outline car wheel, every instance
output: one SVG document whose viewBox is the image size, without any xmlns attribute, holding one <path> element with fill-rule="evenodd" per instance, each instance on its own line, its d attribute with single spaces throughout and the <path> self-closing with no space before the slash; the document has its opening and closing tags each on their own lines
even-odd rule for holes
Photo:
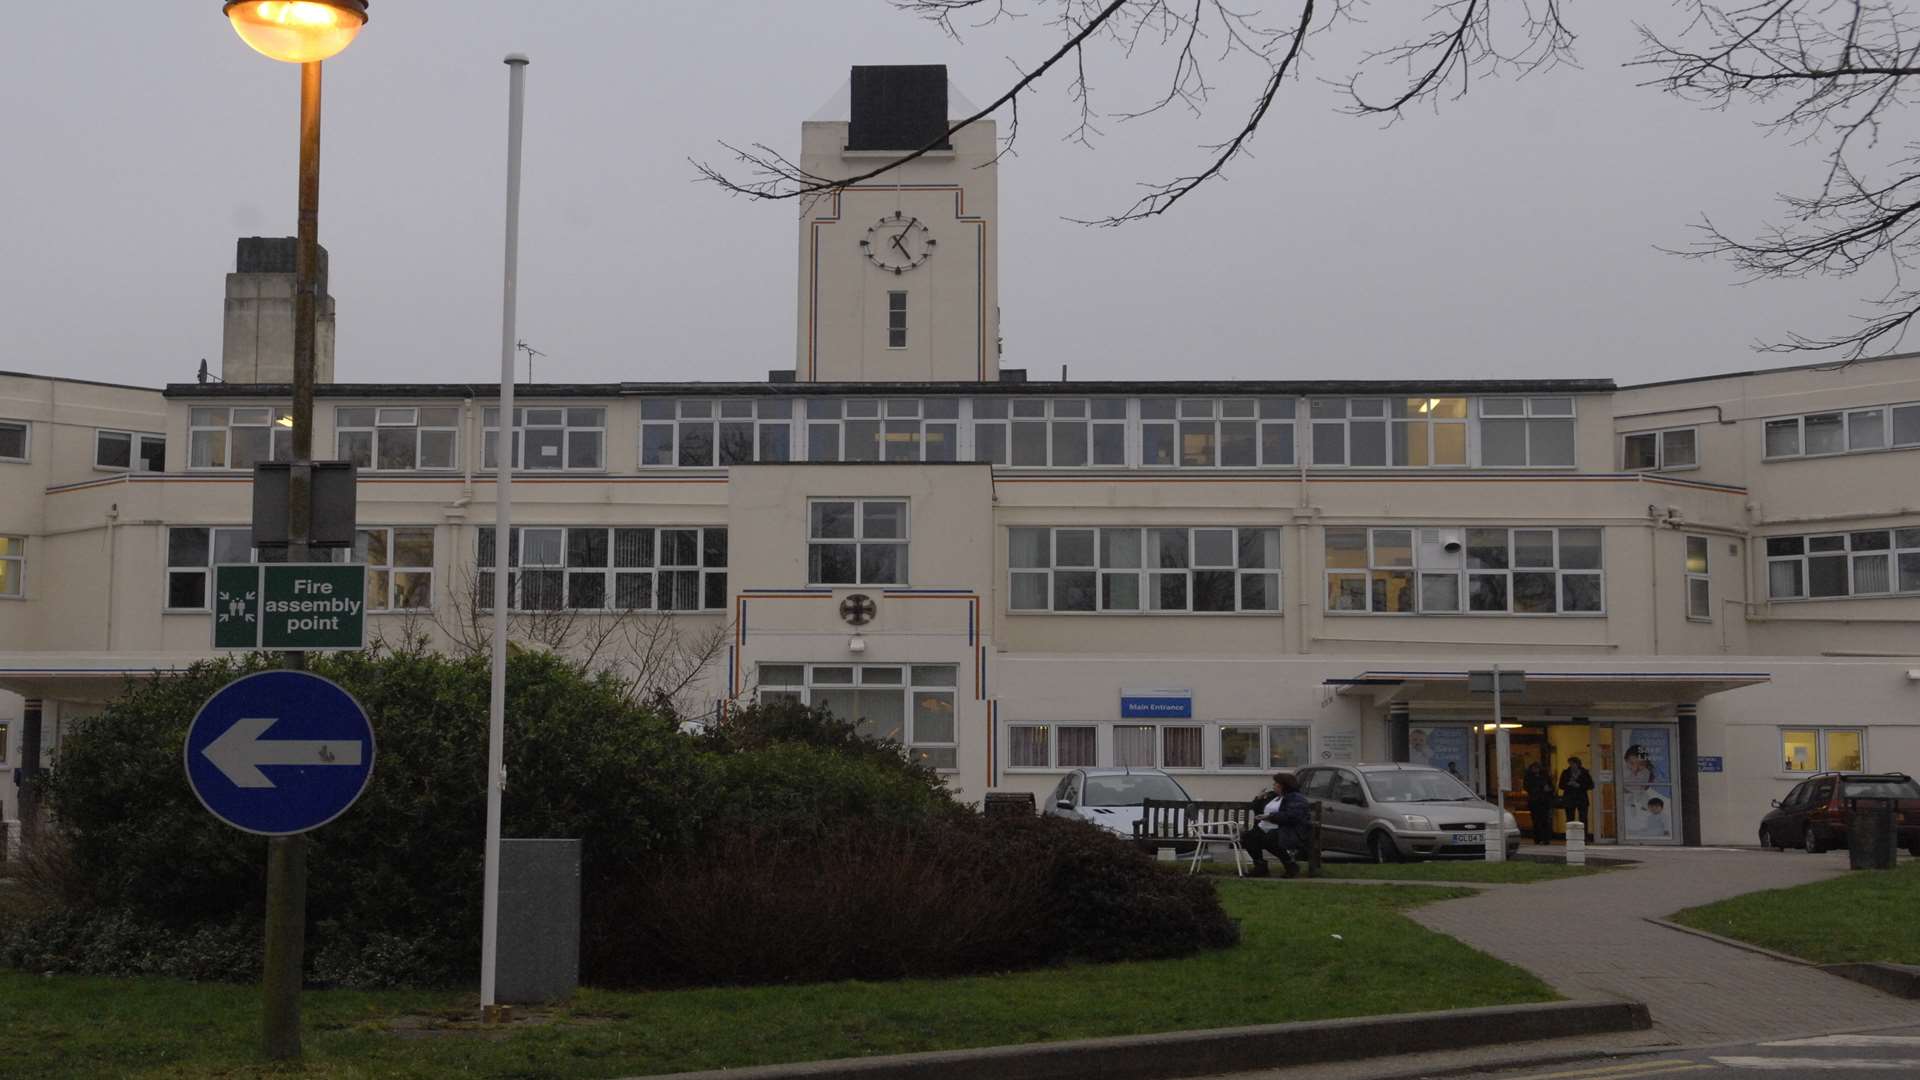
<svg viewBox="0 0 1920 1080">
<path fill-rule="evenodd" d="M 1803 849 L 1810 854 L 1821 854 L 1826 850 L 1826 846 L 1815 829 L 1810 826 L 1805 829 L 1803 837 Z"/>
<path fill-rule="evenodd" d="M 1368 846 L 1369 852 L 1376 863 L 1385 864 L 1399 862 L 1399 851 L 1393 840 L 1385 832 L 1376 832 L 1369 837 Z"/>
<path fill-rule="evenodd" d="M 1761 847 L 1765 848 L 1769 847 L 1777 851 L 1784 851 L 1784 845 L 1778 842 L 1769 828 L 1762 827 L 1759 832 L 1759 842 Z"/>
</svg>

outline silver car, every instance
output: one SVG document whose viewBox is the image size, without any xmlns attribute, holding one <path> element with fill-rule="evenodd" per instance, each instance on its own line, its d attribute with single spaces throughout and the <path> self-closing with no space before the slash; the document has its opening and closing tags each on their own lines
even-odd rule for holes
<svg viewBox="0 0 1920 1080">
<path fill-rule="evenodd" d="M 1302 793 L 1322 810 L 1322 849 L 1362 854 L 1381 862 L 1430 857 L 1485 858 L 1487 835 L 1504 822 L 1508 856 L 1516 853 L 1521 839 L 1515 817 L 1485 801 L 1450 773 L 1430 767 L 1404 764 L 1364 764 L 1352 766 L 1316 766 L 1299 771 Z"/>
<path fill-rule="evenodd" d="M 1172 776 L 1157 769 L 1073 769 L 1049 795 L 1043 810 L 1045 814 L 1087 821 L 1129 839 L 1133 838 L 1135 824 L 1141 819 L 1143 800 L 1191 801 L 1191 796 Z"/>
</svg>

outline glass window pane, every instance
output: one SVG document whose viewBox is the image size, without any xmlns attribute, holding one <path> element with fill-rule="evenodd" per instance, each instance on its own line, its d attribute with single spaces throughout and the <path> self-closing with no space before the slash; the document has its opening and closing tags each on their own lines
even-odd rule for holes
<svg viewBox="0 0 1920 1080">
<path fill-rule="evenodd" d="M 416 464 L 417 435 L 412 427 L 385 427 L 376 432 L 376 466 L 381 469 L 412 469 Z"/>
<path fill-rule="evenodd" d="M 1530 422 L 1529 464 L 1533 466 L 1572 466 L 1575 462 L 1575 428 L 1573 420 L 1540 421 L 1536 420 Z"/>
<path fill-rule="evenodd" d="M 1187 529 L 1147 529 L 1147 566 L 1165 569 L 1184 568 L 1190 565 L 1188 548 L 1189 536 Z"/>
<path fill-rule="evenodd" d="M 589 572 L 569 574 L 567 608 L 577 610 L 596 610 L 605 607 L 605 596 L 606 576 L 602 573 Z"/>
<path fill-rule="evenodd" d="M 1224 768 L 1261 768 L 1261 729 L 1257 727 L 1245 727 L 1223 726 L 1220 730 L 1220 765 Z"/>
<path fill-rule="evenodd" d="M 1803 566 L 1799 560 L 1773 562 L 1769 564 L 1769 597 L 1774 598 L 1796 598 L 1804 596 Z"/>
<path fill-rule="evenodd" d="M 1920 445 L 1920 404 L 1892 408 L 1892 445 L 1899 446 Z"/>
<path fill-rule="evenodd" d="M 1347 527 L 1335 528 L 1330 526 L 1326 531 L 1326 567 L 1335 569 L 1364 568 L 1368 565 L 1368 533 L 1365 528 Z"/>
<path fill-rule="evenodd" d="M 1373 529 L 1372 534 L 1373 550 L 1372 565 L 1381 568 L 1410 567 L 1414 565 L 1413 531 L 1404 529 Z"/>
<path fill-rule="evenodd" d="M 1601 569 L 1602 530 L 1596 528 L 1566 528 L 1559 531 L 1559 566 L 1563 569 Z"/>
<path fill-rule="evenodd" d="M 850 501 L 815 501 L 810 504 L 810 536 L 819 539 L 852 539 L 855 534 L 855 504 Z"/>
<path fill-rule="evenodd" d="M 867 501 L 862 504 L 862 537 L 868 539 L 905 539 L 907 534 L 907 504 L 899 501 Z"/>
<path fill-rule="evenodd" d="M 1093 451 L 1092 462 L 1096 465 L 1118 466 L 1125 464 L 1125 425 L 1116 423 L 1103 423 L 1093 425 Z"/>
<path fill-rule="evenodd" d="M 1787 772 L 1799 772 L 1810 773 L 1818 770 L 1818 732 L 1810 730 L 1784 730 L 1782 734 L 1783 756 L 1783 770 Z"/>
<path fill-rule="evenodd" d="M 1550 568 L 1555 565 L 1554 530 L 1519 529 L 1513 531 L 1513 567 Z"/>
<path fill-rule="evenodd" d="M 1561 611 L 1566 612 L 1598 612 L 1603 610 L 1602 581 L 1600 574 L 1568 573 L 1561 575 Z"/>
<path fill-rule="evenodd" d="M 393 530 L 393 566 L 431 567 L 433 563 L 434 534 L 432 528 L 401 528 Z"/>
<path fill-rule="evenodd" d="M 360 561 L 375 565 L 390 565 L 388 546 L 388 529 L 374 529 L 372 530 L 359 530 L 356 535 L 355 554 Z"/>
<path fill-rule="evenodd" d="M 1642 470 L 1658 468 L 1658 435 L 1654 433 L 1629 435 L 1624 438 L 1623 467 L 1629 470 Z"/>
<path fill-rule="evenodd" d="M 564 430 L 557 428 L 529 428 L 524 433 L 524 459 L 521 464 L 523 468 L 531 470 L 557 470 L 564 466 Z"/>
<path fill-rule="evenodd" d="M 1250 420 L 1244 421 L 1235 420 L 1220 422 L 1220 464 L 1229 467 L 1251 467 L 1258 464 L 1255 423 Z"/>
<path fill-rule="evenodd" d="M 1292 465 L 1294 461 L 1294 436 L 1292 423 L 1261 423 L 1261 461 L 1263 465 L 1274 466 Z"/>
<path fill-rule="evenodd" d="M 1504 529 L 1468 529 L 1467 534 L 1467 568 L 1472 569 L 1504 569 L 1508 567 L 1508 531 Z"/>
<path fill-rule="evenodd" d="M 951 743 L 955 741 L 955 696 L 952 691 L 918 690 L 913 693 L 914 712 L 912 718 L 911 739 L 916 743 Z"/>
<path fill-rule="evenodd" d="M 1015 568 L 1046 568 L 1049 564 L 1048 540 L 1050 531 L 1043 528 L 1011 528 L 1009 532 L 1009 566 Z"/>
<path fill-rule="evenodd" d="M 1687 536 L 1686 541 L 1686 572 L 1694 574 L 1703 574 L 1708 571 L 1709 543 L 1706 537 L 1696 536 Z"/>
<path fill-rule="evenodd" d="M 1843 416 L 1839 412 L 1806 416 L 1804 422 L 1805 453 L 1810 454 L 1840 453 L 1845 449 Z"/>
<path fill-rule="evenodd" d="M 559 529 L 541 529 L 530 528 L 519 531 L 520 549 L 520 566 L 561 566 L 564 552 L 564 531 Z"/>
<path fill-rule="evenodd" d="M 1496 397 L 1481 399 L 1481 416 L 1486 417 L 1513 417 L 1526 415 L 1526 407 L 1524 399 L 1509 397 Z"/>
<path fill-rule="evenodd" d="M 253 562 L 250 528 L 222 528 L 213 530 L 213 559 L 215 563 L 230 564 Z"/>
<path fill-rule="evenodd" d="M 860 545 L 859 553 L 860 571 L 860 584 L 905 584 L 907 580 L 906 549 L 905 544 L 885 543 L 869 543 Z"/>
<path fill-rule="evenodd" d="M 1244 611 L 1279 611 L 1279 576 L 1274 573 L 1244 573 L 1240 574 L 1240 608 Z"/>
<path fill-rule="evenodd" d="M 952 665 L 915 665 L 910 670 L 911 679 L 914 686 L 927 687 L 952 687 L 957 685 L 957 667 Z"/>
<path fill-rule="evenodd" d="M 1279 565 L 1279 531 L 1275 529 L 1241 529 L 1238 533 L 1238 566 L 1243 569 L 1268 568 L 1277 569 Z"/>
<path fill-rule="evenodd" d="M 1053 610 L 1088 612 L 1095 610 L 1095 572 L 1091 570 L 1081 571 L 1056 571 L 1053 575 Z"/>
<path fill-rule="evenodd" d="M 123 433 L 99 432 L 96 437 L 96 466 L 104 468 L 130 469 L 132 464 L 133 437 L 129 434 Z"/>
<path fill-rule="evenodd" d="M 1153 573 L 1150 594 L 1153 601 L 1153 610 L 1164 610 L 1179 611 L 1188 610 L 1187 593 L 1188 578 L 1184 572 L 1178 573 Z"/>
<path fill-rule="evenodd" d="M 1090 767 L 1097 765 L 1097 728 L 1090 726 L 1058 726 L 1054 731 L 1056 742 L 1056 765 L 1061 768 Z"/>
<path fill-rule="evenodd" d="M 1411 613 L 1415 611 L 1414 586 L 1414 575 L 1412 571 L 1386 571 L 1376 570 L 1370 575 L 1371 593 L 1371 610 L 1380 613 Z"/>
<path fill-rule="evenodd" d="M 1102 573 L 1102 609 L 1114 611 L 1137 611 L 1140 607 L 1140 579 L 1137 573 L 1130 572 Z"/>
<path fill-rule="evenodd" d="M 1015 768 L 1045 768 L 1051 765 L 1049 734 L 1050 729 L 1043 725 L 1014 725 L 1009 727 L 1009 766 Z"/>
<path fill-rule="evenodd" d="M 1050 602 L 1049 587 L 1049 575 L 1044 572 L 1016 572 L 1011 573 L 1010 608 L 1014 610 L 1048 610 Z"/>
<path fill-rule="evenodd" d="M 1890 543 L 1891 533 L 1886 530 L 1871 530 L 1851 533 L 1849 537 L 1849 549 L 1856 552 L 1888 550 Z"/>
<path fill-rule="evenodd" d="M 1783 457 L 1798 456 L 1800 452 L 1800 440 L 1799 421 L 1795 419 L 1768 421 L 1765 427 L 1765 457 Z"/>
<path fill-rule="evenodd" d="M 1464 466 L 1467 462 L 1467 426 L 1463 423 L 1435 423 L 1433 427 L 1433 464 L 1440 466 Z"/>
<path fill-rule="evenodd" d="M 1848 561 L 1846 556 L 1820 556 L 1808 558 L 1809 594 L 1814 597 L 1836 597 L 1848 595 Z"/>
<path fill-rule="evenodd" d="M 1095 565 L 1095 531 L 1090 529 L 1060 529 L 1054 531 L 1055 551 L 1054 562 L 1057 567 L 1091 567 Z"/>
<path fill-rule="evenodd" d="M 1688 613 L 1690 618 L 1699 619 L 1711 619 L 1710 582 L 1704 577 L 1694 577 L 1687 580 L 1688 596 Z"/>
<path fill-rule="evenodd" d="M 1231 612 L 1236 610 L 1236 573 L 1225 570 L 1195 570 L 1192 575 L 1192 610 L 1199 612 Z"/>
<path fill-rule="evenodd" d="M 854 692 L 856 733 L 863 736 L 889 742 L 906 742 L 905 696 L 900 689 L 872 690 L 863 689 Z"/>
<path fill-rule="evenodd" d="M 192 431 L 190 437 L 190 466 L 213 468 L 225 467 L 226 430 L 222 429 Z M 18 452 L 7 456 L 21 456 Z"/>
<path fill-rule="evenodd" d="M 1891 591 L 1890 560 L 1886 553 L 1867 555 L 1857 555 L 1853 557 L 1852 594 L 1857 595 L 1885 593 Z"/>
<path fill-rule="evenodd" d="M 1693 429 L 1679 429 L 1663 433 L 1661 438 L 1662 446 L 1662 457 L 1661 466 L 1666 469 L 1692 468 L 1698 464 L 1697 456 L 1696 433 Z"/>
<path fill-rule="evenodd" d="M 211 547 L 210 531 L 204 528 L 170 528 L 168 532 L 168 565 L 174 567 L 208 566 Z"/>
<path fill-rule="evenodd" d="M 601 528 L 576 528 L 567 530 L 567 566 L 578 568 L 598 568 L 607 566 L 608 550 L 608 530 Z"/>
<path fill-rule="evenodd" d="M 1364 612 L 1368 610 L 1368 584 L 1367 575 L 1363 573 L 1338 573 L 1328 575 L 1328 592 L 1327 607 L 1329 611 L 1354 612 Z"/>
<path fill-rule="evenodd" d="M 1052 426 L 1052 464 L 1056 467 L 1078 467 L 1088 464 L 1088 424 L 1077 421 L 1055 421 Z"/>
<path fill-rule="evenodd" d="M 206 579 L 208 575 L 205 571 L 169 572 L 167 586 L 167 608 L 196 608 L 205 606 Z"/>
<path fill-rule="evenodd" d="M 1212 467 L 1216 461 L 1215 429 L 1213 421 L 1183 421 L 1180 425 L 1181 465 L 1188 467 Z"/>
<path fill-rule="evenodd" d="M 1383 466 L 1387 464 L 1387 424 L 1379 421 L 1351 421 L 1349 425 L 1350 451 L 1349 464 L 1355 466 Z"/>
<path fill-rule="evenodd" d="M 1848 414 L 1848 449 L 1853 450 L 1883 449 L 1886 445 L 1886 413 L 1879 409 L 1852 412 Z"/>
<path fill-rule="evenodd" d="M 1499 420 L 1483 419 L 1481 423 L 1481 463 L 1486 466 L 1523 466 L 1527 464 L 1527 422 L 1523 420 Z"/>
<path fill-rule="evenodd" d="M 1772 556 L 1783 556 L 1804 554 L 1805 550 L 1804 538 L 1796 536 L 1767 538 L 1767 555 Z"/>
<path fill-rule="evenodd" d="M 1469 610 L 1477 612 L 1503 612 L 1508 610 L 1507 595 L 1507 577 L 1503 574 L 1469 574 Z"/>
<path fill-rule="evenodd" d="M 1269 755 L 1266 767 L 1274 769 L 1298 768 L 1310 762 L 1310 728 L 1302 725 L 1286 725 L 1267 727 Z"/>
<path fill-rule="evenodd" d="M 877 420 L 864 419 L 858 420 L 849 419 L 845 423 L 844 459 L 848 461 L 861 462 L 874 462 L 882 460 L 880 449 L 881 423 Z"/>
<path fill-rule="evenodd" d="M 1235 543 L 1233 529 L 1197 529 L 1192 532 L 1193 552 L 1192 566 L 1201 567 L 1230 567 L 1235 565 Z"/>
<path fill-rule="evenodd" d="M 1012 451 L 1011 464 L 1015 466 L 1040 467 L 1047 465 L 1047 423 L 1040 421 L 1021 421 L 1012 423 Z"/>
<path fill-rule="evenodd" d="M 1100 530 L 1101 544 L 1101 567 L 1111 569 L 1132 569 L 1141 567 L 1141 533 L 1139 529 L 1104 529 Z"/>
<path fill-rule="evenodd" d="M 1200 768 L 1204 766 L 1203 728 L 1196 726 L 1170 726 L 1163 729 L 1163 768 Z"/>
<path fill-rule="evenodd" d="M 1170 423 L 1149 423 L 1142 425 L 1142 454 L 1141 465 L 1146 466 L 1170 466 L 1174 464 L 1176 438 L 1175 425 Z"/>
<path fill-rule="evenodd" d="M 1902 592 L 1913 592 L 1920 591 L 1920 553 L 1901 553 L 1898 557 L 1898 590 Z"/>
<path fill-rule="evenodd" d="M 1315 423 L 1312 427 L 1312 465 L 1342 465 L 1346 463 L 1345 448 L 1346 432 L 1344 424 Z"/>
<path fill-rule="evenodd" d="M 1824 733 L 1825 769 L 1837 771 L 1856 771 L 1863 770 L 1862 733 L 1858 731 L 1831 730 Z"/>
<path fill-rule="evenodd" d="M 1421 611 L 1426 612 L 1458 612 L 1460 607 L 1460 584 L 1458 574 L 1423 574 L 1421 578 Z"/>
<path fill-rule="evenodd" d="M 1535 614 L 1552 613 L 1557 610 L 1557 576 L 1550 573 L 1528 573 L 1516 572 L 1513 576 L 1513 610 L 1517 613 Z"/>
<path fill-rule="evenodd" d="M 692 529 L 660 530 L 659 539 L 659 562 L 661 566 L 694 567 L 699 565 L 700 547 L 700 531 Z"/>
<path fill-rule="evenodd" d="M 446 469 L 453 468 L 456 463 L 456 432 L 449 430 L 426 430 L 419 433 L 420 458 L 418 463 L 421 468 Z"/>
</svg>

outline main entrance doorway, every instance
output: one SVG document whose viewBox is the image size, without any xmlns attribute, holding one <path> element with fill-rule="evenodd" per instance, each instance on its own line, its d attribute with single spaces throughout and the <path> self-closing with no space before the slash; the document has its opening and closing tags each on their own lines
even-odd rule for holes
<svg viewBox="0 0 1920 1080">
<path fill-rule="evenodd" d="M 1583 819 L 1589 843 L 1667 844 L 1680 842 L 1681 805 L 1675 770 L 1678 763 L 1678 725 L 1671 722 L 1556 720 L 1549 718 L 1509 718 L 1503 724 L 1508 731 L 1510 788 L 1496 794 L 1498 779 L 1496 737 L 1492 723 L 1475 726 L 1473 787 L 1514 814 L 1527 837 L 1563 841 L 1569 819 Z M 1538 764 L 1553 789 L 1552 803 L 1544 808 L 1528 796 L 1528 768 Z M 1535 830 L 1535 815 L 1545 811 L 1545 831 Z"/>
</svg>

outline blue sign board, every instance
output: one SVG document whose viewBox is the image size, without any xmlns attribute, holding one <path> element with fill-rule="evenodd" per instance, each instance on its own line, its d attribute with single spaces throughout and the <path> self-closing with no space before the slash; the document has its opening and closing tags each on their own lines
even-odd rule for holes
<svg viewBox="0 0 1920 1080">
<path fill-rule="evenodd" d="M 1723 758 L 1719 756 L 1701 756 L 1697 758 L 1697 770 L 1702 773 L 1718 773 L 1723 771 Z"/>
<path fill-rule="evenodd" d="M 293 835 L 324 825 L 348 809 L 363 791 L 371 775 L 375 753 L 374 735 L 365 712 L 349 694 L 328 679 L 300 671 L 278 670 L 257 673 L 229 683 L 204 704 L 188 730 L 184 751 L 186 777 L 202 805 L 222 821 L 244 831 L 269 836 Z"/>
<path fill-rule="evenodd" d="M 1192 692 L 1187 690 L 1123 690 L 1121 694 L 1121 718 L 1126 719 L 1190 719 L 1192 715 Z"/>
</svg>

